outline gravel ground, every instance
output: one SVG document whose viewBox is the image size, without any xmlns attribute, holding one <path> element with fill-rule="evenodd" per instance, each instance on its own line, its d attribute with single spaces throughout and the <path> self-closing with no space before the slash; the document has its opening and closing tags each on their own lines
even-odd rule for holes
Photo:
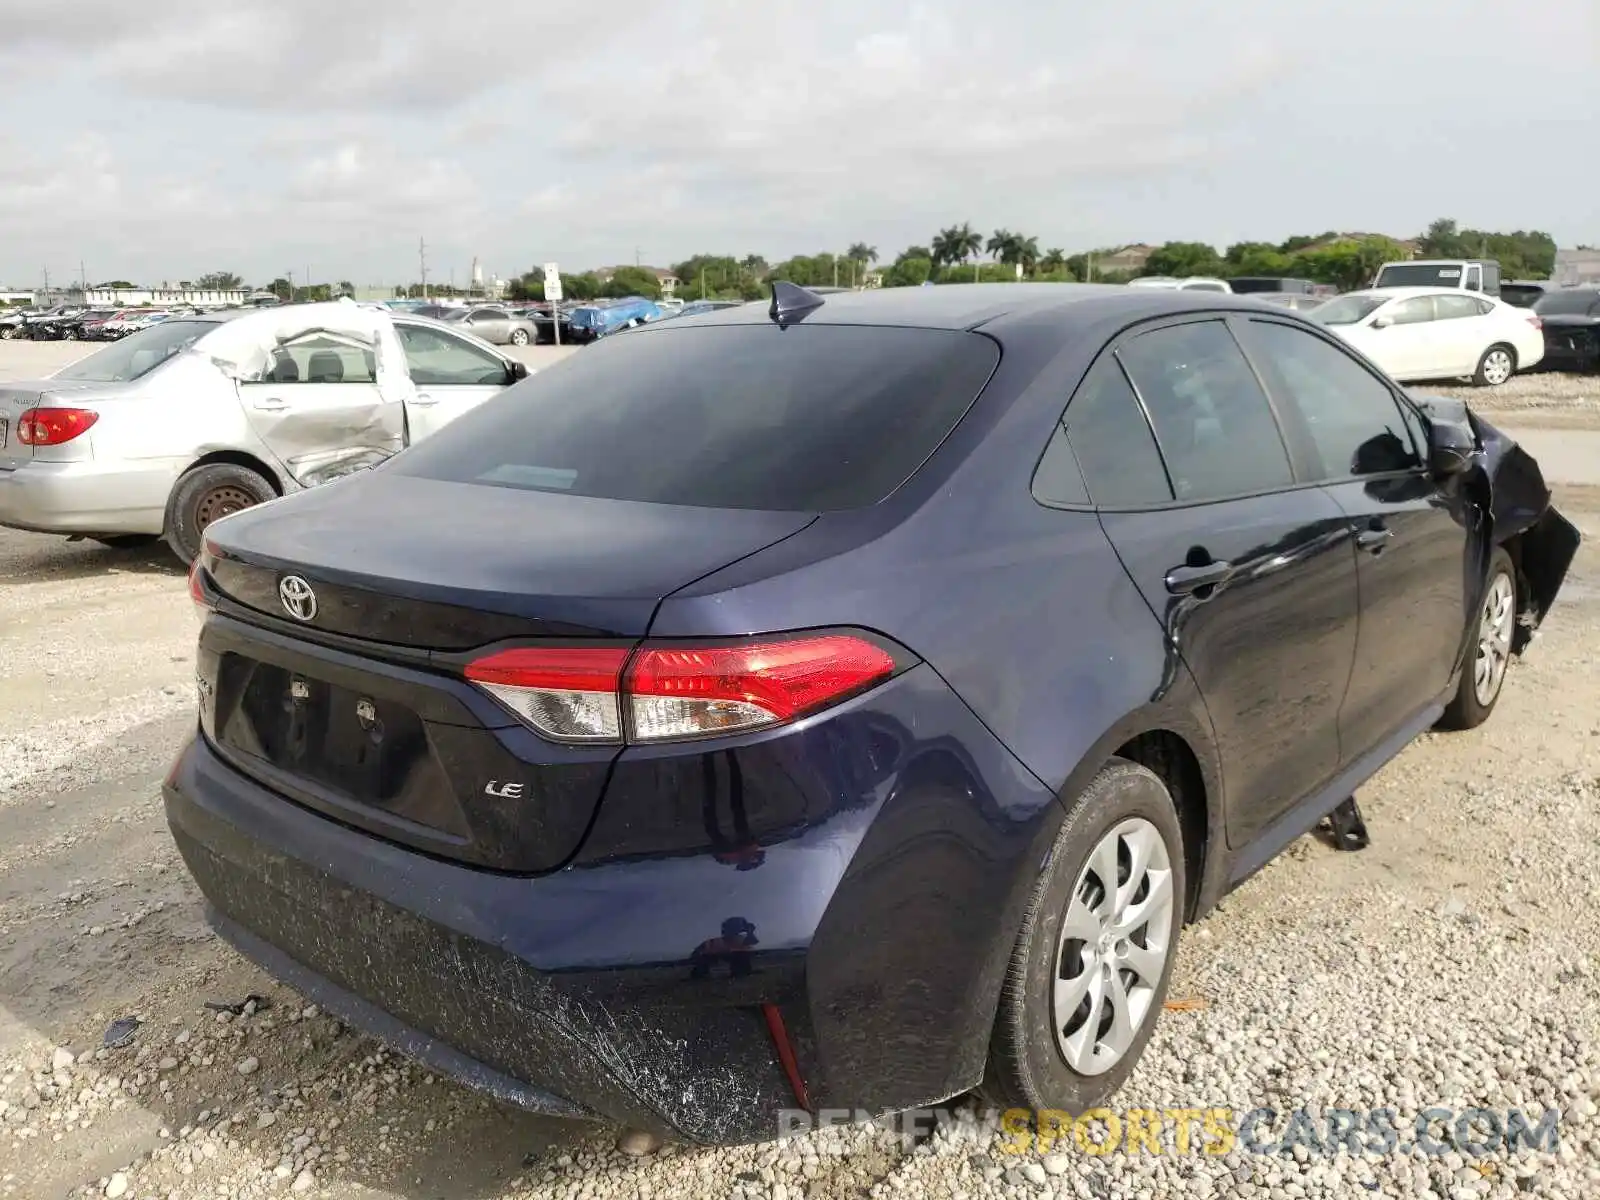
<svg viewBox="0 0 1600 1200">
<path fill-rule="evenodd" d="M 1008 1139 L 973 1121 L 912 1145 L 883 1128 L 832 1130 L 778 1145 L 719 1152 L 671 1148 L 641 1158 L 620 1153 L 612 1130 L 543 1119 L 500 1107 L 385 1052 L 244 963 L 211 935 L 160 817 L 158 781 L 189 726 L 194 621 L 179 572 L 160 552 L 129 553 L 0 531 L 0 927 L 0 1196 L 41 1200 L 69 1196 L 206 1198 L 290 1196 L 459 1200 L 708 1197 L 827 1200 L 898 1196 L 1155 1197 L 1600 1196 L 1600 584 L 1600 487 L 1569 487 L 1557 499 L 1589 539 L 1556 609 L 1488 725 L 1475 733 L 1425 736 L 1361 792 L 1374 846 L 1344 855 L 1307 836 L 1184 937 L 1167 1011 L 1118 1108 L 1398 1109 L 1401 1130 L 1428 1106 L 1561 1111 L 1557 1152 L 1352 1156 L 1173 1153 L 1008 1153 Z M 104 1046 L 109 1025 L 137 1018 L 126 1045 Z M 1540 408 L 1534 392 L 1516 396 L 1519 411 Z"/>
</svg>

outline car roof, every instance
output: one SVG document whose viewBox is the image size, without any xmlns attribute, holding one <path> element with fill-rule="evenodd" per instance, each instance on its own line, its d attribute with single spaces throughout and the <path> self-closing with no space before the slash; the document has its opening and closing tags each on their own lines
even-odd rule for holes
<svg viewBox="0 0 1600 1200">
<path fill-rule="evenodd" d="M 1482 293 L 1458 288 L 1434 286 L 1408 286 L 1404 287 L 1370 288 L 1342 294 L 1345 296 L 1364 296 L 1381 297 L 1389 300 L 1428 296 L 1443 295 L 1448 296 L 1465 294 L 1491 300 L 1495 298 Z"/>
<path fill-rule="evenodd" d="M 819 297 L 824 302 L 802 318 L 808 324 L 896 326 L 1001 333 L 1007 328 L 1050 313 L 1086 323 L 1111 314 L 1131 319 L 1231 307 L 1260 313 L 1249 297 L 1226 292 L 1139 287 L 1111 284 L 1039 283 L 974 283 L 843 292 Z M 768 323 L 770 319 L 768 303 L 754 302 L 674 321 L 672 325 L 724 325 Z"/>
</svg>

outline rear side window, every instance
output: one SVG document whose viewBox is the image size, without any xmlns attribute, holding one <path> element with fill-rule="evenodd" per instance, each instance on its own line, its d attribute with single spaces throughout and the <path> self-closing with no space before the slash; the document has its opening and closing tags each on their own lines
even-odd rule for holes
<svg viewBox="0 0 1600 1200">
<path fill-rule="evenodd" d="M 1177 500 L 1196 501 L 1263 492 L 1292 484 L 1293 472 L 1269 402 L 1236 341 L 1222 321 L 1212 320 L 1162 328 L 1134 337 L 1117 351 L 1150 415 Z"/>
<path fill-rule="evenodd" d="M 453 422 L 397 459 L 391 469 L 417 477 L 662 504 L 791 511 L 835 511 L 874 505 L 910 477 L 948 435 L 980 393 L 999 362 L 999 346 L 983 335 L 947 330 L 826 325 L 685 327 L 674 324 L 602 342 L 532 377 Z"/>
<path fill-rule="evenodd" d="M 1108 508 L 1139 507 L 1170 502 L 1174 497 L 1156 443 L 1134 392 L 1114 356 L 1107 355 L 1093 367 L 1068 405 L 1064 420 L 1067 436 L 1076 455 L 1093 504 Z"/>
</svg>

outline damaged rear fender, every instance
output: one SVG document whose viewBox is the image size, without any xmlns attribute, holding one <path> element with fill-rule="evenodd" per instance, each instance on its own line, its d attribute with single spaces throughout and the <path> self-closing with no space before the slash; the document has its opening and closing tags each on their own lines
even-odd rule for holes
<svg viewBox="0 0 1600 1200">
<path fill-rule="evenodd" d="M 1484 545 L 1485 559 L 1490 546 L 1505 546 L 1518 573 L 1519 614 L 1513 650 L 1521 654 L 1552 607 L 1582 540 L 1578 529 L 1551 504 L 1551 493 L 1536 460 L 1518 445 L 1515 440 L 1471 410 L 1466 403 L 1453 399 L 1426 396 L 1418 401 L 1430 423 L 1449 422 L 1470 431 L 1477 447 L 1478 468 L 1470 473 L 1466 486 L 1479 494 L 1475 498 L 1487 514 L 1489 529 Z"/>
</svg>

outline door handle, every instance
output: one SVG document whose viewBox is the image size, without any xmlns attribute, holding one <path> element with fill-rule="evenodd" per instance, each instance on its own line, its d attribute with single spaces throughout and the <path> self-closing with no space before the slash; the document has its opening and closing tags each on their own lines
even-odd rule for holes
<svg viewBox="0 0 1600 1200">
<path fill-rule="evenodd" d="M 417 393 L 412 399 L 413 404 L 419 406 L 430 406 L 437 403 L 437 399 L 430 394 L 426 393 Z"/>
<path fill-rule="evenodd" d="M 264 411 L 280 411 L 289 407 L 288 402 L 279 397 L 270 396 L 256 398 L 252 407 Z"/>
<path fill-rule="evenodd" d="M 1356 537 L 1356 543 L 1358 547 L 1374 555 L 1380 554 L 1394 536 L 1392 531 L 1380 525 L 1374 525 L 1359 532 Z"/>
<path fill-rule="evenodd" d="M 1181 565 L 1169 569 L 1165 577 L 1166 590 L 1175 595 L 1194 595 L 1206 589 L 1212 589 L 1226 582 L 1233 574 L 1233 565 L 1223 561 L 1214 561 L 1203 565 Z M 1210 598 L 1208 593 L 1200 599 Z"/>
</svg>

